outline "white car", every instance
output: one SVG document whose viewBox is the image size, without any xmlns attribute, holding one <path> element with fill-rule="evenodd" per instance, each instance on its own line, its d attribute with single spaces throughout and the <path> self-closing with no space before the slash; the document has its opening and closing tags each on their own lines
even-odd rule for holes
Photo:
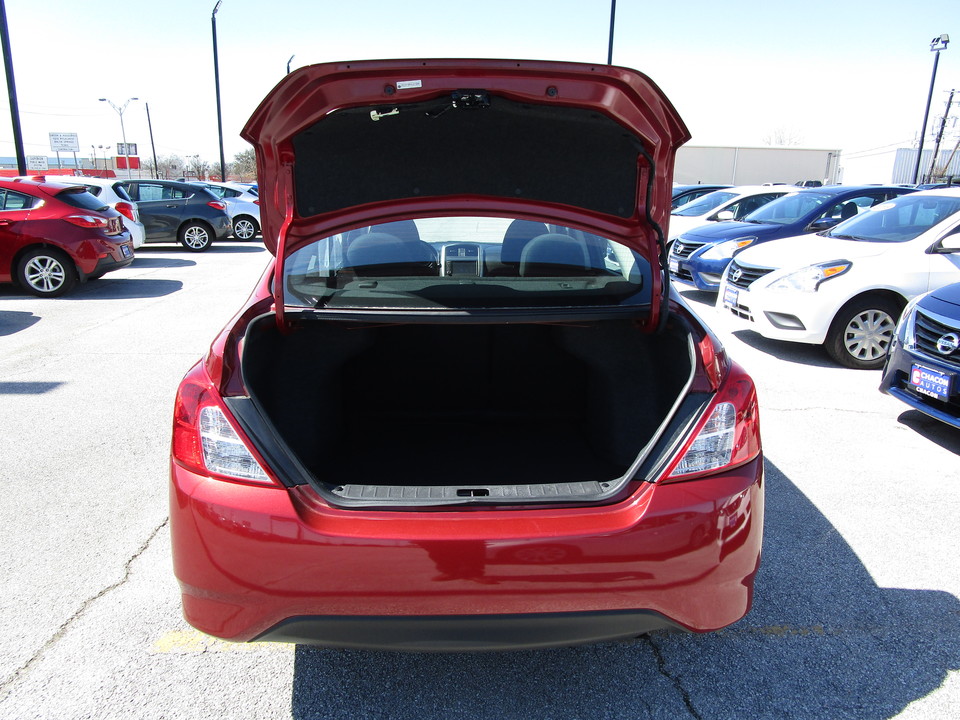
<svg viewBox="0 0 960 720">
<path fill-rule="evenodd" d="M 899 315 L 909 300 L 928 291 L 960 280 L 960 188 L 919 192 L 901 196 L 871 208 L 819 234 L 781 239 L 746 248 L 736 254 L 722 277 L 717 306 L 722 312 L 732 313 L 746 326 L 767 338 L 823 345 L 830 356 L 844 366 L 865 369 L 881 368 L 890 345 Z"/>
<path fill-rule="evenodd" d="M 99 198 L 106 204 L 118 211 L 121 215 L 124 226 L 130 233 L 134 249 L 140 248 L 145 241 L 145 229 L 140 217 L 136 203 L 131 199 L 118 178 L 97 178 L 81 176 L 65 176 L 48 176 L 47 180 L 68 185 L 83 186 L 93 195 Z"/>
<path fill-rule="evenodd" d="M 676 209 L 671 212 L 668 237 L 670 242 L 684 233 L 696 227 L 712 222 L 726 220 L 738 220 L 769 202 L 788 193 L 798 191 L 797 187 L 784 185 L 774 186 L 740 186 L 714 191 Z"/>
<path fill-rule="evenodd" d="M 233 236 L 239 240 L 252 240 L 260 231 L 260 213 L 258 193 L 249 185 L 239 183 L 206 181 L 195 183 L 203 186 L 215 194 L 227 204 L 227 212 L 233 222 Z"/>
</svg>

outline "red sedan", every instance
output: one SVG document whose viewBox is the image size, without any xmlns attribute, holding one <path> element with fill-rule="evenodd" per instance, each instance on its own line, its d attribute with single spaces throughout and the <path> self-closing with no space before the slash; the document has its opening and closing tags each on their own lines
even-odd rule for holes
<svg viewBox="0 0 960 720">
<path fill-rule="evenodd" d="M 257 150 L 264 241 L 276 257 L 246 303 L 181 383 L 175 404 L 171 466 L 171 523 L 175 567 L 187 620 L 204 632 L 236 641 L 272 640 L 342 647 L 435 650 L 534 648 L 627 637 L 666 627 L 709 632 L 738 621 L 750 608 L 760 556 L 763 519 L 763 466 L 755 385 L 670 287 L 665 262 L 674 154 L 690 135 L 668 100 L 648 78 L 630 69 L 555 62 L 426 60 L 343 63 L 307 67 L 290 74 L 263 101 L 242 133 Z"/>
<path fill-rule="evenodd" d="M 49 181 L 42 177 L 0 180 L 0 282 L 15 282 L 25 291 L 41 297 L 55 297 L 68 293 L 79 282 L 97 278 L 110 271 L 130 265 L 134 258 L 133 244 L 129 233 L 124 228 L 120 214 L 89 193 L 84 187 Z"/>
</svg>

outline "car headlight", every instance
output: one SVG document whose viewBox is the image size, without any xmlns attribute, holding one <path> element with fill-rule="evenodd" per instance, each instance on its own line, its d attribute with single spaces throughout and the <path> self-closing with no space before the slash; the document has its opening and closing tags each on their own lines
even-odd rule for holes
<svg viewBox="0 0 960 720">
<path fill-rule="evenodd" d="M 706 260 L 722 260 L 732 258 L 735 252 L 754 243 L 758 238 L 755 236 L 749 236 L 725 241 L 712 245 L 699 256 Z"/>
<path fill-rule="evenodd" d="M 930 291 L 917 296 L 908 302 L 902 313 L 896 329 L 896 336 L 904 347 L 908 349 L 914 349 L 916 345 L 915 320 L 916 307 L 919 302 L 933 291 Z"/>
<path fill-rule="evenodd" d="M 816 292 L 822 283 L 845 273 L 852 267 L 852 262 L 844 260 L 838 260 L 825 263 L 820 263 L 808 266 L 772 281 L 767 287 L 771 290 L 780 290 L 806 292 Z"/>
</svg>

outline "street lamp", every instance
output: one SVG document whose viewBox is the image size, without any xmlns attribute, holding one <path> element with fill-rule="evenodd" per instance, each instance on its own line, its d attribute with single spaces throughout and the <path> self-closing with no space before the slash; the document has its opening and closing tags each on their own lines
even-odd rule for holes
<svg viewBox="0 0 960 720">
<path fill-rule="evenodd" d="M 950 39 L 948 34 L 942 34 L 931 41 L 930 46 L 930 50 L 935 53 L 935 57 L 923 121 L 922 127 L 919 139 L 917 155 L 912 181 L 915 185 L 918 181 L 919 170 L 925 134 L 936 77 L 940 51 L 946 49 Z"/>
<path fill-rule="evenodd" d="M 226 181 L 226 169 L 224 153 L 220 86 L 218 62 L 217 32 L 216 27 L 216 14 L 221 4 L 222 0 L 217 0 L 211 15 L 213 43 L 213 51 L 217 113 L 219 149 L 221 181 Z"/>
<path fill-rule="evenodd" d="M 125 163 L 128 178 L 131 177 L 129 155 L 129 147 L 126 139 L 123 118 L 123 114 L 130 102 L 138 100 L 135 96 L 127 99 L 122 106 L 118 106 L 114 103 L 106 98 L 100 98 L 100 102 L 106 102 L 119 114 L 124 148 Z"/>
</svg>

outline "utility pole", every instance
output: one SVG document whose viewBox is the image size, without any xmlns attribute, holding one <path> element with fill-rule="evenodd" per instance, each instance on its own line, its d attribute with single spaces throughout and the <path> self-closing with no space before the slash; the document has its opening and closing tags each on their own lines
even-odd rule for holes
<svg viewBox="0 0 960 720">
<path fill-rule="evenodd" d="M 949 43 L 949 34 L 942 34 L 931 41 L 930 46 L 930 50 L 935 53 L 935 57 L 923 120 L 921 131 L 918 142 L 917 155 L 912 178 L 914 185 L 918 182 L 919 169 L 921 161 L 924 140 L 932 96 L 935 84 L 938 64 L 941 51 L 946 49 Z"/>
<path fill-rule="evenodd" d="M 935 173 L 938 154 L 945 129 L 946 124 L 950 111 L 955 91 L 951 88 L 945 112 L 942 118 L 936 139 L 929 173 L 927 178 L 927 182 L 933 182 L 933 178 Z"/>
<path fill-rule="evenodd" d="M 17 96 L 7 20 L 4 0 L 0 0 L 0 41 L 2 41 L 2 51 L 7 83 L 13 135 L 19 175 L 26 175 L 26 159 L 24 151 Z"/>
</svg>

